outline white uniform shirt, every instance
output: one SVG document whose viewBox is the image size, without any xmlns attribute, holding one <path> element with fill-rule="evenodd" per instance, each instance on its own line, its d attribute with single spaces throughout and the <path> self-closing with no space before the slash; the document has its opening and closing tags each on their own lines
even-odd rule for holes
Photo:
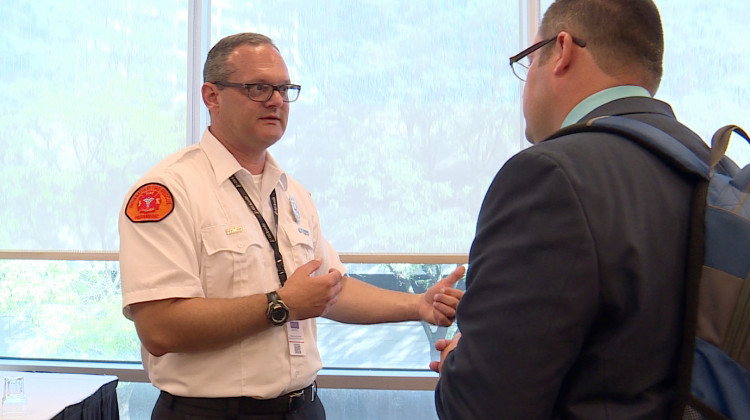
<svg viewBox="0 0 750 420">
<path fill-rule="evenodd" d="M 301 265 L 316 257 L 324 262 L 314 275 L 327 273 L 331 267 L 346 272 L 338 255 L 321 233 L 317 211 L 309 193 L 298 183 L 281 170 L 271 155 L 267 154 L 260 191 L 251 176 L 207 129 L 200 144 L 188 147 L 167 158 L 146 174 L 129 192 L 120 215 L 120 257 L 124 316 L 131 318 L 128 304 L 172 298 L 229 298 L 265 293 L 279 288 L 279 280 L 272 249 L 257 220 L 229 179 L 235 174 L 277 238 L 288 277 Z M 142 348 L 143 363 L 154 386 L 177 396 L 206 397 L 250 396 L 257 398 L 272 398 L 311 384 L 322 365 L 317 347 L 315 319 L 300 321 L 304 334 L 303 356 L 291 355 L 286 326 L 269 329 L 224 349 L 194 353 L 169 353 L 157 358 Z M 174 208 L 163 220 L 135 223 L 125 214 L 128 204 L 139 187 L 151 183 L 161 184 L 171 192 Z M 278 227 L 276 227 L 269 197 L 275 188 L 278 204 Z"/>
</svg>

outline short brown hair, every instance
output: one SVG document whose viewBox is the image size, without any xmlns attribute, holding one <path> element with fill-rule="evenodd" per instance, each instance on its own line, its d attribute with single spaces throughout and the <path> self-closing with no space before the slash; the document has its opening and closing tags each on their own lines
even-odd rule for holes
<svg viewBox="0 0 750 420">
<path fill-rule="evenodd" d="M 645 85 L 652 93 L 656 91 L 661 80 L 663 69 L 662 64 L 664 48 L 664 39 L 660 16 L 655 4 L 650 0 L 556 0 L 546 11 L 539 31 L 543 38 L 551 37 L 563 30 L 583 40 L 597 64 L 606 74 L 614 76 L 627 73 L 639 75 Z M 543 52 L 540 60 L 546 60 Z"/>
<path fill-rule="evenodd" d="M 222 39 L 214 45 L 208 53 L 203 71 L 203 76 L 204 82 L 209 82 L 226 81 L 232 73 L 237 70 L 226 64 L 229 55 L 238 47 L 244 45 L 250 45 L 254 46 L 263 45 L 270 45 L 278 51 L 278 48 L 269 37 L 261 34 L 247 32 L 228 36 Z"/>
</svg>

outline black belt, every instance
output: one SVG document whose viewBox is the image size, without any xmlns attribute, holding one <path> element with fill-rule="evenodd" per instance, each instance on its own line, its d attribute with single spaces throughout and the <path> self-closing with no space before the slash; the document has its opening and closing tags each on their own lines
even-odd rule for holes
<svg viewBox="0 0 750 420">
<path fill-rule="evenodd" d="M 241 414 L 260 414 L 283 413 L 294 411 L 315 400 L 317 387 L 314 382 L 313 384 L 303 389 L 271 399 L 257 399 L 250 397 L 201 398 L 197 397 L 185 397 L 175 396 L 164 391 L 161 391 L 160 398 L 166 400 L 173 409 L 184 408 L 200 408 L 220 412 L 227 412 L 236 410 Z"/>
</svg>

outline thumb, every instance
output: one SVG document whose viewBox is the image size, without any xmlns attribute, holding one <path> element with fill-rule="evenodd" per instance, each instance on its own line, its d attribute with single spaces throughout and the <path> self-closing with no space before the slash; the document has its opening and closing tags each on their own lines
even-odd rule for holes
<svg viewBox="0 0 750 420">
<path fill-rule="evenodd" d="M 299 267 L 298 269 L 308 275 L 310 275 L 322 265 L 322 260 L 318 258 L 316 258 Z"/>
<path fill-rule="evenodd" d="M 452 287 L 459 280 L 464 277 L 465 272 L 465 268 L 462 264 L 447 276 L 442 279 L 437 283 L 443 287 Z"/>
</svg>

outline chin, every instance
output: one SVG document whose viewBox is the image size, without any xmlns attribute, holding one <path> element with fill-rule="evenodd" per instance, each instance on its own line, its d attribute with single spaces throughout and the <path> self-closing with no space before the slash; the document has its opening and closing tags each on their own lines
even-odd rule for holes
<svg viewBox="0 0 750 420">
<path fill-rule="evenodd" d="M 552 128 L 545 126 L 530 126 L 527 121 L 525 132 L 525 136 L 528 142 L 532 144 L 537 144 L 543 141 L 555 132 L 557 129 Z"/>
<path fill-rule="evenodd" d="M 275 137 L 271 138 L 266 138 L 265 140 L 266 148 L 268 148 L 272 146 L 280 140 L 280 137 Z"/>
<path fill-rule="evenodd" d="M 525 137 L 527 141 L 531 144 L 537 144 L 539 141 L 528 128 L 525 131 Z"/>
<path fill-rule="evenodd" d="M 259 138 L 261 138 L 266 142 L 270 144 L 275 143 L 283 137 L 285 130 L 281 129 L 277 130 L 269 130 L 259 135 Z"/>
</svg>

